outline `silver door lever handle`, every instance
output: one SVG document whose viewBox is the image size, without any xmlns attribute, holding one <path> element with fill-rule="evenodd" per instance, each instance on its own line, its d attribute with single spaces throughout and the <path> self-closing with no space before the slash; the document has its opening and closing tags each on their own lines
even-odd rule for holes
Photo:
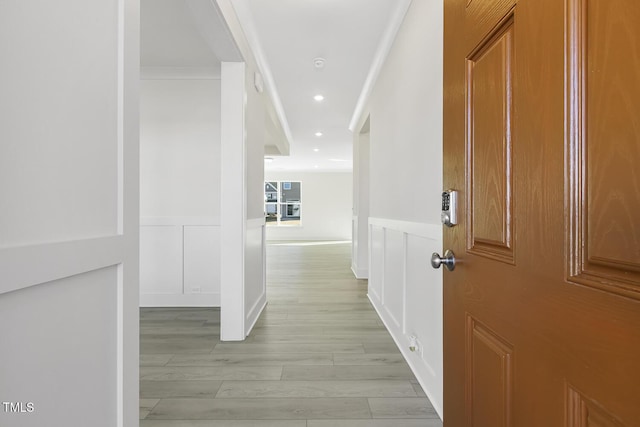
<svg viewBox="0 0 640 427">
<path fill-rule="evenodd" d="M 456 259 L 455 258 L 455 254 L 450 250 L 446 250 L 443 258 L 436 252 L 433 253 L 431 257 L 431 264 L 433 268 L 438 269 L 443 264 L 449 271 L 453 271 L 455 268 Z"/>
</svg>

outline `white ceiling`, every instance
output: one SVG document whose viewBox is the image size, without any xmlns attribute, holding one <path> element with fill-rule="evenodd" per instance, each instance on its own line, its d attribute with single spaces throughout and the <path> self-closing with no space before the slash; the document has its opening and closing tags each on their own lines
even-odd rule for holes
<svg viewBox="0 0 640 427">
<path fill-rule="evenodd" d="M 312 171 L 347 170 L 352 169 L 352 135 L 348 128 L 362 90 L 383 38 L 399 8 L 406 7 L 406 2 L 395 0 L 230 0 L 249 39 L 255 40 L 252 46 L 265 75 L 272 77 L 274 98 L 280 100 L 292 140 L 289 157 L 274 157 L 273 162 L 264 164 L 267 170 L 308 170 Z M 219 72 L 220 47 L 215 45 L 224 31 L 212 34 L 211 25 L 206 25 L 202 15 L 212 0 L 141 0 L 141 63 L 144 73 L 158 69 L 185 68 L 214 73 Z M 314 68 L 315 57 L 321 57 L 327 60 L 323 69 Z M 317 94 L 324 94 L 325 100 L 317 103 L 312 97 Z M 322 132 L 324 136 L 316 137 L 315 132 Z"/>
<path fill-rule="evenodd" d="M 291 131 L 291 155 L 287 157 L 275 157 L 273 162 L 265 164 L 266 170 L 350 170 L 352 166 L 352 135 L 348 128 L 362 89 L 385 31 L 400 2 L 396 0 L 231 0 L 239 12 L 244 8 L 250 11 L 250 22 L 239 13 L 241 24 L 255 27 L 244 31 L 254 31 L 260 43 L 266 64 L 269 67 Z M 322 56 L 326 61 L 324 69 L 315 69 L 313 59 Z M 325 100 L 317 103 L 312 97 L 317 94 L 324 94 Z M 315 132 L 323 132 L 323 137 L 315 137 Z"/>
<path fill-rule="evenodd" d="M 150 67 L 201 68 L 215 69 L 219 75 L 220 62 L 199 32 L 187 3 L 183 0 L 141 0 L 141 67 L 146 68 Z"/>
<path fill-rule="evenodd" d="M 226 26 L 219 10 L 211 0 L 141 0 L 141 69 L 143 78 L 219 78 L 221 61 L 242 61 L 241 56 Z"/>
</svg>

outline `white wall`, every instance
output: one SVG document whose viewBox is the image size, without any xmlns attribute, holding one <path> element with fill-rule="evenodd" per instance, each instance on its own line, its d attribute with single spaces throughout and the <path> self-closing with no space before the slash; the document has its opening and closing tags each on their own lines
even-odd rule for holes
<svg viewBox="0 0 640 427">
<path fill-rule="evenodd" d="M 141 138 L 141 177 L 140 212 L 142 217 L 219 217 L 220 210 L 220 80 L 141 80 L 140 134 Z"/>
<path fill-rule="evenodd" d="M 224 249 L 221 254 L 221 339 L 226 341 L 233 340 L 244 340 L 246 315 L 245 310 L 245 248 L 247 213 L 246 203 L 246 128 L 245 123 L 247 99 L 245 79 L 246 67 L 244 62 L 223 62 L 221 68 L 222 81 L 221 94 L 221 129 L 222 147 L 221 194 L 224 201 L 221 207 L 221 245 Z"/>
<path fill-rule="evenodd" d="M 27 412 L 0 407 L 0 425 L 20 427 L 59 426 L 132 427 L 138 425 L 138 323 L 138 177 L 139 3 L 126 0 L 119 2 L 42 2 L 0 1 L 0 89 L 0 374 L 0 402 L 11 402 Z"/>
<path fill-rule="evenodd" d="M 267 302 L 266 296 L 265 257 L 266 250 L 265 237 L 264 198 L 264 150 L 267 118 L 266 114 L 267 96 L 263 93 L 258 93 L 254 85 L 255 69 L 248 65 L 248 71 L 245 76 L 245 91 L 247 98 L 245 118 L 246 138 L 245 160 L 246 164 L 246 217 L 244 274 L 245 292 L 244 297 L 245 311 L 245 337 L 249 334 Z"/>
<path fill-rule="evenodd" d="M 266 171 L 265 176 L 265 181 L 301 181 L 301 227 L 287 226 L 283 227 L 267 226 L 266 231 L 267 240 L 351 240 L 352 202 L 352 172 L 282 172 Z M 264 195 L 261 200 L 264 202 Z"/>
<path fill-rule="evenodd" d="M 244 340 L 251 330 L 266 304 L 264 217 L 262 213 L 263 164 L 265 128 L 265 97 L 254 88 L 254 68 L 245 63 L 222 63 L 222 204 L 221 217 L 222 228 L 221 277 L 222 283 L 221 340 L 236 341 Z"/>
<path fill-rule="evenodd" d="M 217 5 L 245 62 L 222 62 L 222 191 L 221 222 L 222 226 L 221 279 L 221 340 L 245 340 L 266 304 L 265 257 L 265 244 L 264 219 L 262 211 L 263 165 L 265 138 L 268 144 L 288 149 L 288 143 L 281 123 L 274 123 L 274 104 L 268 93 L 258 89 L 254 83 L 256 79 L 261 80 L 256 59 L 247 40 L 247 36 L 238 19 L 237 11 L 229 0 L 216 0 Z"/>
<path fill-rule="evenodd" d="M 220 164 L 220 80 L 145 80 L 141 80 L 140 151 L 141 273 L 141 306 L 217 306 L 220 302 Z"/>
<path fill-rule="evenodd" d="M 440 415 L 442 417 L 443 387 L 442 348 L 442 270 L 432 270 L 428 262 L 430 253 L 442 250 L 442 227 L 439 220 L 440 196 L 442 189 L 442 1 L 413 1 L 410 7 L 372 92 L 368 107 L 370 122 L 370 250 L 369 297 Z M 414 353 L 409 351 L 409 338 L 412 334 L 417 338 L 423 350 Z"/>
<path fill-rule="evenodd" d="M 364 279 L 368 278 L 369 259 L 369 227 L 368 223 L 369 215 L 369 207 L 370 187 L 369 189 L 370 145 L 369 125 L 367 121 L 364 132 L 354 134 L 353 149 L 353 208 L 352 231 L 352 270 L 355 276 L 360 279 Z"/>
</svg>

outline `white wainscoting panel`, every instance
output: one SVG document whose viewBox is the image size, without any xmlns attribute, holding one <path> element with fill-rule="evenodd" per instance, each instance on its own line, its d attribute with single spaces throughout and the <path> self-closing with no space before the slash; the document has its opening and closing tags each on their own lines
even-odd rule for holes
<svg viewBox="0 0 640 427">
<path fill-rule="evenodd" d="M 184 288 L 185 294 L 219 294 L 220 290 L 220 228 L 215 226 L 184 226 Z"/>
<path fill-rule="evenodd" d="M 219 220 L 215 218 L 184 218 L 180 217 L 166 218 L 142 218 L 140 230 L 140 307 L 166 306 L 191 306 L 214 307 L 220 306 L 220 231 Z"/>
<path fill-rule="evenodd" d="M 422 348 L 419 354 L 408 352 L 409 357 L 419 376 L 424 384 L 424 388 L 430 390 L 430 396 L 442 404 L 442 391 L 443 335 L 442 320 L 443 316 L 442 289 L 442 269 L 436 270 L 432 268 L 429 261 L 431 254 L 435 251 L 441 252 L 440 248 L 441 244 L 438 240 L 415 235 L 408 234 L 406 244 L 406 280 L 407 292 L 405 316 L 405 336 L 417 336 Z"/>
<path fill-rule="evenodd" d="M 377 301 L 383 302 L 383 289 L 384 261 L 385 233 L 383 228 L 372 226 L 370 230 L 370 237 L 369 241 L 370 245 L 369 279 L 368 283 L 370 297 L 372 297 Z"/>
<path fill-rule="evenodd" d="M 382 230 L 385 234 L 384 256 L 383 297 L 383 307 L 388 319 L 392 321 L 394 327 L 402 331 L 403 327 L 402 322 L 404 315 L 404 299 L 406 295 L 405 289 L 404 270 L 405 258 L 404 237 L 404 233 L 393 229 L 388 228 Z"/>
<path fill-rule="evenodd" d="M 357 258 L 358 254 L 358 220 L 357 216 L 353 216 L 352 221 L 352 248 L 351 255 L 352 262 L 351 269 L 354 274 L 357 279 L 358 275 L 357 271 L 358 267 L 358 262 Z"/>
<path fill-rule="evenodd" d="M 358 216 L 353 216 L 352 221 L 352 264 L 351 269 L 357 279 L 367 279 L 369 274 L 368 269 L 368 224 L 362 225 L 362 223 L 367 221 L 360 221 Z"/>
<path fill-rule="evenodd" d="M 68 409 L 82 401 L 82 413 L 96 415 L 103 426 L 117 426 L 117 360 L 112 352 L 117 343 L 117 311 L 113 310 L 112 303 L 117 300 L 117 288 L 112 284 L 117 280 L 118 266 L 112 266 L 59 280 L 41 284 L 5 294 L 0 299 L 0 319 L 10 321 L 10 325 L 3 322 L 2 347 L 8 351 L 26 349 L 19 362 L 0 367 L 2 378 L 2 392 L 9 395 L 14 401 L 35 402 L 36 417 L 40 411 L 57 420 L 63 420 Z M 30 414 L 0 414 L 0 425 L 51 425 L 41 418 L 33 424 L 29 424 Z M 24 378 L 31 375 L 35 377 L 34 383 L 18 380 L 18 373 Z M 85 402 L 87 390 L 96 396 Z M 60 390 L 63 384 L 65 391 L 52 396 L 52 390 Z M 76 415 L 66 414 L 67 418 L 80 422 Z M 68 374 L 80 371 L 82 375 Z M 51 307 L 55 307 L 55 312 L 50 314 Z M 20 416 L 25 419 L 25 423 L 21 423 Z"/>
<path fill-rule="evenodd" d="M 246 228 L 245 265 L 245 311 L 246 315 L 245 324 L 246 329 L 245 334 L 248 336 L 267 303 L 266 294 L 266 277 L 265 273 L 266 251 L 266 239 L 265 221 L 263 217 L 259 219 L 248 220 Z"/>
<path fill-rule="evenodd" d="M 370 218 L 370 257 L 369 298 L 440 416 L 443 417 L 443 378 L 442 355 L 443 351 L 442 332 L 443 325 L 442 296 L 442 271 L 432 269 L 429 263 L 430 253 L 442 250 L 442 226 L 376 218 Z M 409 350 L 409 341 L 412 336 L 416 337 L 419 344 L 418 350 L 414 352 Z"/>
<path fill-rule="evenodd" d="M 5 65 L 0 68 L 0 315 L 0 400 L 34 404 L 32 413 L 0 410 L 0 425 L 25 427 L 58 426 L 131 427 L 139 425 L 139 312 L 138 307 L 139 105 L 138 94 L 140 54 L 139 2 L 132 0 L 42 2 L 0 1 L 0 57 Z"/>
<path fill-rule="evenodd" d="M 183 244 L 182 227 L 178 226 L 145 226 L 140 228 L 140 287 L 141 295 L 150 294 L 183 294 L 183 284 L 182 249 Z"/>
</svg>

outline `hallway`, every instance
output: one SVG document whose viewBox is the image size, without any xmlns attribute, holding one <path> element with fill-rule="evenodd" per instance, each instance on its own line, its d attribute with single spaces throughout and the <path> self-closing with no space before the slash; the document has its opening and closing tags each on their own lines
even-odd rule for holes
<svg viewBox="0 0 640 427">
<path fill-rule="evenodd" d="M 140 408 L 141 427 L 418 427 L 434 427 L 443 425 L 368 300 L 366 294 L 366 281 L 355 280 L 350 270 L 350 244 L 343 242 L 271 243 L 267 250 L 268 305 L 247 340 L 241 343 L 223 343 L 219 341 L 219 309 L 191 308 L 143 308 L 140 313 Z"/>
</svg>

